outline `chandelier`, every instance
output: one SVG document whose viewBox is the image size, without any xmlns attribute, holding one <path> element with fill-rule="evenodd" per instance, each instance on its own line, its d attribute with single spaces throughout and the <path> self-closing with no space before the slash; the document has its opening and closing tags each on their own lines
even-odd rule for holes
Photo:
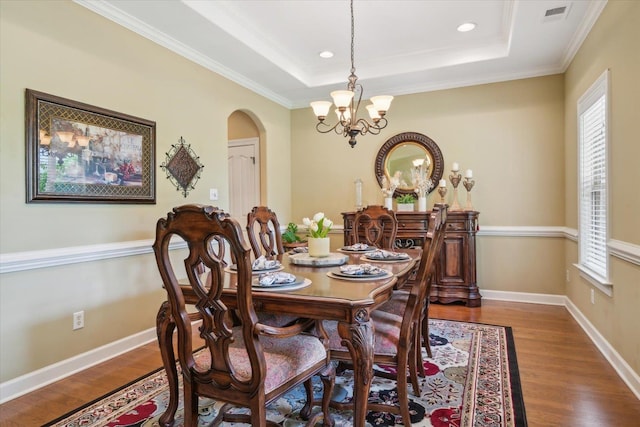
<svg viewBox="0 0 640 427">
<path fill-rule="evenodd" d="M 357 144 L 356 137 L 369 133 L 376 135 L 387 126 L 387 119 L 384 117 L 390 106 L 393 96 L 375 96 L 370 98 L 371 104 L 366 106 L 372 123 L 363 118 L 357 117 L 363 92 L 362 86 L 356 82 L 358 78 L 355 74 L 354 57 L 354 23 L 353 0 L 350 1 L 351 16 L 351 73 L 348 79 L 347 90 L 332 91 L 330 94 L 336 107 L 338 122 L 332 126 L 324 122 L 332 105 L 330 101 L 317 101 L 309 103 L 318 119 L 316 130 L 321 133 L 335 132 L 349 138 L 349 143 L 352 148 Z"/>
</svg>

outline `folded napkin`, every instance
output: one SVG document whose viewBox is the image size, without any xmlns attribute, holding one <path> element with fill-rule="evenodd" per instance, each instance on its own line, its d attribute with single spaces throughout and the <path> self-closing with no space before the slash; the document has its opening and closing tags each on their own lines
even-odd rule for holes
<svg viewBox="0 0 640 427">
<path fill-rule="evenodd" d="M 408 259 L 410 258 L 408 254 L 404 253 L 393 252 L 379 249 L 372 252 L 366 254 L 366 257 L 371 259 L 388 260 L 395 260 Z"/>
<path fill-rule="evenodd" d="M 273 273 L 268 273 L 260 275 L 258 281 L 260 286 L 273 286 L 294 283 L 296 280 L 296 276 L 292 274 L 284 272 L 275 272 Z"/>
<path fill-rule="evenodd" d="M 350 246 L 347 246 L 343 249 L 357 251 L 362 250 L 366 250 L 372 248 L 372 247 L 365 243 L 357 243 Z"/>
<path fill-rule="evenodd" d="M 344 265 L 340 267 L 340 271 L 344 274 L 357 276 L 376 275 L 380 275 L 385 273 L 386 271 L 378 267 L 364 263 L 366 264 L 348 265 Z"/>
<path fill-rule="evenodd" d="M 252 270 L 256 271 L 259 270 L 263 270 L 276 268 L 280 267 L 281 263 L 277 260 L 269 260 L 263 255 L 262 255 L 255 260 L 252 265 Z"/>
</svg>

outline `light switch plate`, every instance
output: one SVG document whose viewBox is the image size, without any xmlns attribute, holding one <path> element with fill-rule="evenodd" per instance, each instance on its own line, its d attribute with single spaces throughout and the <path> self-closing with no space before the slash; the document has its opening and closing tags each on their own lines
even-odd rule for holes
<svg viewBox="0 0 640 427">
<path fill-rule="evenodd" d="M 218 190 L 215 188 L 211 188 L 210 191 L 210 200 L 214 201 L 218 200 Z"/>
</svg>

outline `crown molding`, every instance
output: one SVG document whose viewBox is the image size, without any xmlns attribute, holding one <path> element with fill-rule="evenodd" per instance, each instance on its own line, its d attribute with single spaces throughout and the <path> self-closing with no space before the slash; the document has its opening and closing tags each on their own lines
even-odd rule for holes
<svg viewBox="0 0 640 427">
<path fill-rule="evenodd" d="M 153 42 L 168 49 L 181 56 L 242 86 L 288 109 L 292 109 L 292 103 L 287 99 L 232 70 L 198 51 L 144 23 L 138 19 L 114 7 L 110 4 L 101 0 L 72 0 L 76 3 L 102 16 L 107 19 L 128 29 Z"/>
</svg>

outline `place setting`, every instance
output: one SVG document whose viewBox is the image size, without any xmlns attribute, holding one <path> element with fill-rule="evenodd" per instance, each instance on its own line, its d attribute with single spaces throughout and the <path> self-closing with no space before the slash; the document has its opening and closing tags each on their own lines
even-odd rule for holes
<svg viewBox="0 0 640 427">
<path fill-rule="evenodd" d="M 279 292 L 290 291 L 300 289 L 308 286 L 312 283 L 311 280 L 304 277 L 285 272 L 280 271 L 276 272 L 273 272 L 261 274 L 260 276 L 252 280 L 252 290 L 257 291 L 266 291 Z"/>
<path fill-rule="evenodd" d="M 412 259 L 407 253 L 390 251 L 381 249 L 375 249 L 374 251 L 368 252 L 362 255 L 361 259 L 374 262 L 385 262 L 389 263 L 398 262 L 406 262 Z"/>
<path fill-rule="evenodd" d="M 345 246 L 339 249 L 340 252 L 347 253 L 357 254 L 360 253 L 366 253 L 374 251 L 376 251 L 378 248 L 374 246 L 369 245 L 365 243 L 356 243 L 356 244 Z"/>
<path fill-rule="evenodd" d="M 388 278 L 394 275 L 389 271 L 373 265 L 364 263 L 365 264 L 352 264 L 340 266 L 339 269 L 328 272 L 327 275 L 332 278 L 344 280 L 378 280 Z"/>
<path fill-rule="evenodd" d="M 252 266 L 252 275 L 258 275 L 263 274 L 267 272 L 275 272 L 280 271 L 284 269 L 280 261 L 268 259 L 263 255 L 253 261 Z M 237 264 L 233 264 L 225 268 L 225 271 L 231 273 L 237 273 Z"/>
</svg>

